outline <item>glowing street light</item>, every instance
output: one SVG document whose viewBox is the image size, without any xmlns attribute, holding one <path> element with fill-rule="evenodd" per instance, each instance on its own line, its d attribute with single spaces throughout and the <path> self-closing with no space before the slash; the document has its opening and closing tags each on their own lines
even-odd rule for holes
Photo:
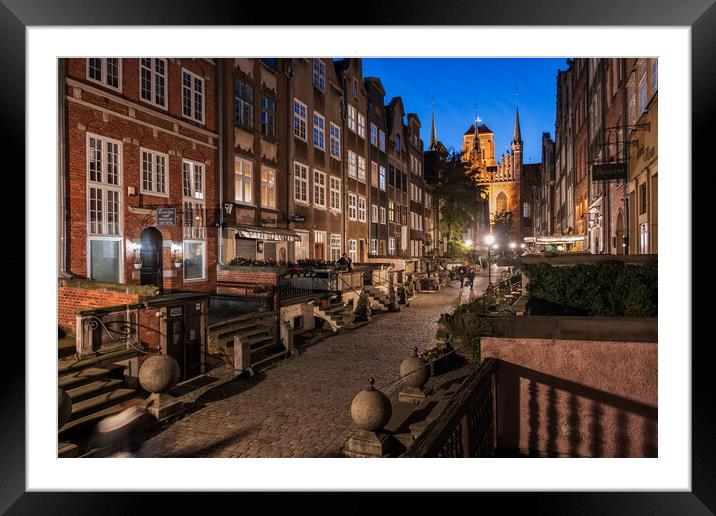
<svg viewBox="0 0 716 516">
<path fill-rule="evenodd" d="M 515 249 L 517 244 L 515 242 L 511 242 L 510 244 L 510 248 L 514 250 Z"/>
<path fill-rule="evenodd" d="M 471 247 L 473 243 L 472 240 L 468 239 L 466 240 L 465 241 L 465 246 L 470 247 Z"/>
</svg>

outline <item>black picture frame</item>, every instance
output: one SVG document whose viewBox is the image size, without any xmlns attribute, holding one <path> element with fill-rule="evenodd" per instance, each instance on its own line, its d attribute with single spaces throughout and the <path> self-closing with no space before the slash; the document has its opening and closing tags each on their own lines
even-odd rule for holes
<svg viewBox="0 0 716 516">
<path fill-rule="evenodd" d="M 283 24 L 340 25 L 349 22 L 356 25 L 512 25 L 691 26 L 692 56 L 692 170 L 710 171 L 713 167 L 706 158 L 713 144 L 716 103 L 714 67 L 716 60 L 716 7 L 713 0 L 608 0 L 604 1 L 548 0 L 530 3 L 513 0 L 491 3 L 480 2 L 415 0 L 388 3 L 367 0 L 349 16 L 335 4 L 320 10 L 313 2 L 310 9 L 274 9 L 261 2 L 164 0 L 141 1 L 77 0 L 47 3 L 39 0 L 0 0 L 0 74 L 2 114 L 0 133 L 6 149 L 25 149 L 25 31 L 28 26 L 97 25 L 212 25 Z M 716 426 L 714 422 L 715 390 L 710 381 L 709 338 L 692 345 L 692 490 L 688 492 L 555 493 L 499 494 L 477 493 L 480 507 L 498 501 L 501 512 L 510 512 L 520 506 L 537 513 L 562 514 L 710 514 L 716 512 Z M 0 439 L 0 510 L 9 514 L 114 514 L 137 512 L 151 507 L 148 493 L 89 493 L 25 492 L 25 353 L 14 344 L 4 347 L 4 362 L 14 365 L 3 370 Z M 168 493 L 151 497 L 167 511 L 171 505 L 187 507 L 187 496 Z M 345 512 L 353 513 L 374 503 L 372 497 L 354 495 Z M 13 246 L 11 261 L 21 266 L 20 253 L 24 246 Z M 24 153 L 16 152 L 17 170 L 24 169 Z M 415 495 L 412 502 L 425 508 L 426 498 Z M 261 501 L 261 496 L 241 494 L 246 500 Z M 669 343 L 680 346 L 687 352 L 691 342 Z M 695 298 L 682 300 L 696 308 Z M 672 216 L 689 217 L 691 213 L 679 213 Z M 401 508 L 410 511 L 410 501 Z M 688 176 L 688 163 L 682 172 Z M 40 346 L 28 341 L 25 346 Z"/>
</svg>

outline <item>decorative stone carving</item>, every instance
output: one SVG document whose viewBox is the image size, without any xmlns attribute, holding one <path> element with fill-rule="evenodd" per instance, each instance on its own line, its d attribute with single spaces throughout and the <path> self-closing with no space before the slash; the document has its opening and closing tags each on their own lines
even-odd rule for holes
<svg viewBox="0 0 716 516">
<path fill-rule="evenodd" d="M 427 394 L 423 387 L 427 382 L 430 376 L 430 371 L 425 361 L 417 355 L 417 346 L 413 354 L 402 362 L 400 366 L 400 374 L 403 386 L 397 399 L 402 402 L 417 404 L 424 400 Z"/>
<path fill-rule="evenodd" d="M 235 145 L 242 150 L 248 152 L 253 153 L 254 138 L 253 134 L 245 131 L 235 126 L 234 134 L 235 132 Z"/>
<path fill-rule="evenodd" d="M 238 67 L 241 72 L 249 76 L 253 76 L 253 72 L 254 60 L 250 58 L 235 58 L 235 66 Z"/>
<path fill-rule="evenodd" d="M 351 405 L 351 417 L 360 430 L 349 438 L 343 454 L 349 457 L 385 457 L 389 456 L 394 444 L 394 437 L 381 429 L 389 422 L 392 412 L 392 407 L 387 397 L 373 386 L 374 378 L 369 378 L 370 387 L 360 392 L 355 396 Z"/>
<path fill-rule="evenodd" d="M 147 401 L 148 410 L 157 420 L 161 421 L 178 414 L 184 410 L 183 402 L 164 392 L 174 386 L 178 381 L 181 375 L 178 361 L 169 355 L 154 355 L 145 360 L 139 370 L 139 382 L 142 388 L 151 393 Z"/>
<path fill-rule="evenodd" d="M 261 67 L 261 84 L 265 86 L 268 89 L 276 92 L 276 88 L 277 80 L 276 75 L 265 68 Z"/>
<path fill-rule="evenodd" d="M 261 153 L 263 158 L 273 162 L 277 162 L 277 145 L 273 143 L 267 141 L 261 138 Z"/>
</svg>

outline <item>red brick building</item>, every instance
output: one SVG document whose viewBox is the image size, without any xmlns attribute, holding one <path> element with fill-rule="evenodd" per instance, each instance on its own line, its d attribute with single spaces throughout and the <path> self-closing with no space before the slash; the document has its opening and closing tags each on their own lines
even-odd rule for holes
<svg viewBox="0 0 716 516">
<path fill-rule="evenodd" d="M 216 118 L 216 64 L 210 59 L 158 58 L 74 58 L 60 61 L 60 190 L 61 228 L 60 273 L 107 283 L 157 285 L 164 293 L 181 291 L 214 292 L 216 287 L 218 188 L 218 126 Z"/>
</svg>

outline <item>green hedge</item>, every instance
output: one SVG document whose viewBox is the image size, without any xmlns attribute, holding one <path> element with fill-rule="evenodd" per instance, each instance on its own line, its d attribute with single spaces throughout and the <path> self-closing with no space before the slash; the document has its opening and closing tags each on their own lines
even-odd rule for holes
<svg viewBox="0 0 716 516">
<path fill-rule="evenodd" d="M 607 261 L 592 265 L 580 264 L 573 266 L 556 267 L 543 263 L 523 266 L 523 270 L 529 279 L 527 290 L 531 298 L 578 311 L 583 311 L 590 315 L 640 317 L 656 317 L 658 300 L 657 291 L 658 270 L 656 257 L 643 265 L 624 264 L 620 261 Z"/>
</svg>

